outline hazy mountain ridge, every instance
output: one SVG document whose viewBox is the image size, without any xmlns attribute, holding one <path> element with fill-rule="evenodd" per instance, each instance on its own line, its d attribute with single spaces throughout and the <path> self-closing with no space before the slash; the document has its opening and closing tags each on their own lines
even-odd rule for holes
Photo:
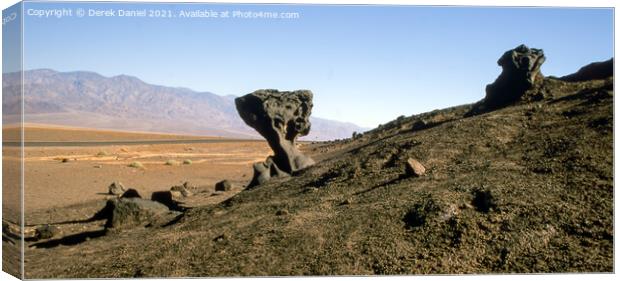
<svg viewBox="0 0 620 281">
<path fill-rule="evenodd" d="M 210 92 L 196 92 L 186 88 L 178 88 L 147 84 L 134 76 L 122 75 L 108 77 L 92 72 L 83 71 L 67 72 L 59 72 L 48 69 L 24 71 L 24 100 L 25 122 L 109 129 L 147 131 L 186 134 L 234 137 L 258 137 L 258 135 L 239 118 L 234 103 L 234 96 L 220 96 Z M 313 127 L 310 135 L 304 139 L 311 140 L 323 140 L 350 137 L 353 131 L 360 131 L 364 129 L 352 124 L 318 118 L 312 118 Z M 3 92 L 8 93 L 19 93 L 20 85 L 19 73 L 3 74 Z M 5 115 L 18 115 L 20 106 L 18 96 L 5 94 L 3 101 L 3 110 Z"/>
</svg>

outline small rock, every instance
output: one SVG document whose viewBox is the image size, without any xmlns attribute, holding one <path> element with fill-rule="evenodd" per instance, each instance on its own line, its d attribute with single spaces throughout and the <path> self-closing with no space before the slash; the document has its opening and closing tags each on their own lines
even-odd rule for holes
<svg viewBox="0 0 620 281">
<path fill-rule="evenodd" d="M 92 167 L 97 168 L 102 168 L 102 165 L 95 165 Z"/>
<path fill-rule="evenodd" d="M 108 187 L 109 191 L 109 194 L 112 195 L 120 195 L 124 193 L 126 191 L 125 188 L 121 182 L 114 182 Z"/>
<path fill-rule="evenodd" d="M 232 189 L 232 185 L 229 180 L 224 180 L 217 183 L 216 183 L 215 187 L 215 191 L 228 191 Z"/>
<path fill-rule="evenodd" d="M 189 197 L 193 195 L 193 193 L 189 190 L 190 186 L 190 182 L 186 182 L 182 184 L 184 185 L 170 187 L 172 188 L 169 190 L 173 193 L 173 197 Z"/>
<path fill-rule="evenodd" d="M 425 167 L 419 162 L 413 158 L 409 158 L 407 161 L 406 168 L 406 174 L 410 176 L 414 176 L 418 177 L 424 175 L 426 171 Z"/>
<path fill-rule="evenodd" d="M 43 239 L 48 239 L 53 238 L 57 233 L 58 235 L 58 228 L 54 226 L 45 224 L 47 225 L 43 225 L 36 228 L 35 231 L 34 237 L 38 240 Z"/>
<path fill-rule="evenodd" d="M 279 209 L 276 213 L 277 216 L 282 216 L 287 215 L 289 214 L 288 210 L 284 209 L 280 210 Z"/>
<path fill-rule="evenodd" d="M 222 234 L 218 236 L 213 239 L 214 242 L 223 242 L 229 239 L 228 235 L 224 234 Z"/>
</svg>

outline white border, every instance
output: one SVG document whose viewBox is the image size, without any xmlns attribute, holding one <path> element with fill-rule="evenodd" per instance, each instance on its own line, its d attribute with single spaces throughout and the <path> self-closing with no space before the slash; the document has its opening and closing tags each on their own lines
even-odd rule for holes
<svg viewBox="0 0 620 281">
<path fill-rule="evenodd" d="M 334 0 L 244 0 L 237 1 L 225 0 L 206 1 L 202 0 L 189 0 L 185 1 L 173 0 L 155 0 L 147 1 L 143 0 L 125 1 L 114 0 L 104 1 L 89 1 L 65 0 L 55 2 L 166 2 L 189 3 L 222 3 L 287 4 L 343 4 L 348 5 L 373 4 L 441 6 L 493 6 L 516 7 L 613 7 L 614 11 L 617 6 L 617 1 L 601 0 L 579 1 L 575 0 L 522 0 L 518 1 L 512 0 L 505 0 L 500 3 L 496 0 L 439 0 L 435 1 L 423 0 L 387 0 L 383 1 L 373 0 L 338 1 Z M 616 280 L 616 273 L 612 274 L 551 274 L 529 275 L 470 275 L 448 276 L 417 276 L 361 277 L 294 277 L 304 280 L 324 280 L 329 279 L 346 280 L 371 279 L 376 280 L 476 280 L 497 280 L 497 279 L 514 281 L 526 279 L 531 280 L 546 280 L 579 281 L 583 279 Z M 619 268 L 618 247 L 617 239 L 614 239 L 614 272 Z M 618 172 L 615 162 L 617 158 L 616 147 L 618 143 L 616 131 L 616 126 L 614 126 L 614 176 Z M 19 2 L 17 0 L 3 1 L 0 6 L 3 10 Z M 291 277 L 265 278 L 245 278 L 241 280 L 274 280 L 291 279 Z M 0 272 L 0 279 L 6 280 L 13 277 L 4 272 Z M 231 280 L 231 278 L 199 278 L 196 280 Z M 614 37 L 618 28 L 618 23 L 614 19 Z M 616 192 L 614 188 L 614 216 L 616 205 Z M 614 98 L 614 117 L 618 109 Z M 618 221 L 618 217 L 614 217 L 614 231 Z M 614 38 L 614 49 L 616 54 L 618 46 Z M 170 280 L 168 279 L 148 279 L 152 280 Z M 22 207 L 23 205 L 23 193 L 22 196 Z M 2 111 L 0 106 L 0 115 Z M 2 165 L 0 161 L 0 170 Z M 0 266 L 2 262 L 0 258 Z"/>
</svg>

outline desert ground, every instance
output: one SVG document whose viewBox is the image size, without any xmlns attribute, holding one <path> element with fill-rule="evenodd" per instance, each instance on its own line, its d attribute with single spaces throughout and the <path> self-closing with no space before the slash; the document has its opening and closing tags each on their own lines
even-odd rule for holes
<svg viewBox="0 0 620 281">
<path fill-rule="evenodd" d="M 613 77 L 572 82 L 550 77 L 540 81 L 540 85 L 519 102 L 485 112 L 476 112 L 473 103 L 395 119 L 372 130 L 348 139 L 303 145 L 301 150 L 315 160 L 315 164 L 288 177 L 276 178 L 253 189 L 243 189 L 252 176 L 252 162 L 264 160 L 271 150 L 262 141 L 206 141 L 202 143 L 155 144 L 25 147 L 26 184 L 26 217 L 25 277 L 30 278 L 174 277 L 241 276 L 362 275 L 613 272 L 614 217 L 613 150 Z M 127 187 L 135 188 L 144 198 L 189 180 L 193 196 L 179 200 L 189 208 L 163 224 L 146 224 L 124 229 L 104 228 L 104 220 L 87 221 L 106 205 L 107 187 L 113 181 L 120 181 Z M 40 239 L 33 234 L 35 227 L 50 223 L 59 228 L 53 235 Z M 213 185 L 221 179 L 229 179 L 235 186 L 230 192 L 215 192 Z M 426 169 L 413 176 L 408 168 L 412 159 Z M 3 238 L 3 247 L 8 247 L 12 240 Z"/>
<path fill-rule="evenodd" d="M 36 226 L 44 224 L 56 225 L 62 236 L 99 228 L 103 222 L 87 223 L 67 223 L 87 219 L 104 206 L 107 198 L 115 197 L 108 194 L 108 186 L 114 182 L 121 182 L 127 189 L 132 188 L 145 198 L 150 198 L 153 192 L 169 190 L 173 186 L 189 182 L 195 195 L 184 202 L 184 208 L 218 203 L 241 191 L 252 176 L 252 164 L 265 159 L 271 152 L 265 141 L 223 139 L 219 138 L 133 132 L 123 132 L 38 125 L 25 126 L 24 168 L 25 172 L 25 238 L 29 237 Z M 19 191 L 6 186 L 5 190 L 5 220 L 13 224 L 18 221 L 17 209 L 19 205 Z M 19 147 L 6 146 L 4 150 L 3 165 L 8 173 L 19 164 Z M 234 185 L 231 191 L 214 192 L 214 184 L 226 179 Z M 18 140 L 16 128 L 6 128 L 3 133 L 8 142 Z"/>
</svg>

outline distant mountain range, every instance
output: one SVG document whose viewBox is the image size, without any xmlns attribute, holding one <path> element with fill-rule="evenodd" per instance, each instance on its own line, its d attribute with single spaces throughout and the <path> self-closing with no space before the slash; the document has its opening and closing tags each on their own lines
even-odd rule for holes
<svg viewBox="0 0 620 281">
<path fill-rule="evenodd" d="M 71 72 L 59 72 L 47 69 L 24 71 L 24 100 L 25 122 L 103 129 L 155 132 L 211 136 L 258 138 L 258 134 L 244 123 L 238 115 L 234 103 L 234 96 L 221 96 L 208 92 L 196 92 L 186 88 L 167 87 L 148 84 L 135 77 L 124 75 L 105 77 L 97 73 L 81 71 Z M 326 140 L 349 137 L 355 131 L 359 132 L 366 130 L 354 124 L 313 117 L 311 133 L 304 140 Z M 18 120 L 20 104 L 18 97 L 10 93 L 19 93 L 20 85 L 19 73 L 3 73 L 3 120 L 7 122 Z"/>
</svg>

